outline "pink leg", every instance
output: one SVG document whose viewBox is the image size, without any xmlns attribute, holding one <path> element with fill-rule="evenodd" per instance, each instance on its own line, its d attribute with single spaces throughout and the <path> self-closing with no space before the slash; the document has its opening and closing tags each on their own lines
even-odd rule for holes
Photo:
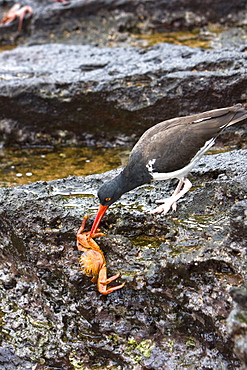
<svg viewBox="0 0 247 370">
<path fill-rule="evenodd" d="M 22 29 L 23 21 L 24 18 L 26 13 L 23 12 L 19 17 L 19 23 L 18 30 L 20 31 Z"/>
<path fill-rule="evenodd" d="M 14 19 L 15 21 L 16 17 L 14 16 L 10 17 L 9 16 L 8 20 L 7 20 L 3 22 L 1 22 L 1 25 L 7 25 L 11 23 L 11 21 L 12 23 Z"/>
<path fill-rule="evenodd" d="M 179 194 L 180 190 L 181 190 L 182 186 L 184 183 L 184 179 L 182 180 L 180 180 L 173 194 L 174 197 L 176 195 Z M 172 210 L 175 211 L 176 211 L 177 208 L 176 201 L 172 204 Z"/>
<path fill-rule="evenodd" d="M 191 182 L 187 179 L 182 179 L 184 180 L 180 180 L 174 192 L 171 197 L 155 201 L 157 202 L 155 203 L 164 203 L 150 212 L 152 213 L 150 214 L 158 213 L 162 213 L 163 211 L 164 216 L 170 209 L 171 207 L 174 212 L 176 209 L 176 203 L 178 199 L 179 199 L 189 191 L 192 185 Z M 181 189 L 182 185 L 184 185 L 182 191 Z"/>
</svg>

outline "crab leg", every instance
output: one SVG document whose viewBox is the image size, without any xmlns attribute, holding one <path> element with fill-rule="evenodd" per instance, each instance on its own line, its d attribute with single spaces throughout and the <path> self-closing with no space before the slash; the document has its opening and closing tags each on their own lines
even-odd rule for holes
<svg viewBox="0 0 247 370">
<path fill-rule="evenodd" d="M 101 294 L 106 295 L 111 293 L 117 290 L 122 288 L 125 284 L 124 282 L 123 284 L 113 287 L 111 287 L 107 288 L 106 285 L 110 283 L 119 277 L 120 273 L 117 274 L 109 278 L 107 278 L 107 269 L 105 264 L 104 264 L 99 271 L 98 280 L 97 287 L 98 285 L 98 290 Z"/>
<path fill-rule="evenodd" d="M 115 291 L 123 287 L 124 283 L 120 285 L 113 287 L 107 288 L 107 285 L 119 277 L 120 273 L 118 273 L 107 279 L 107 270 L 105 258 L 103 253 L 97 243 L 92 239 L 96 237 L 104 236 L 104 234 L 99 232 L 94 232 L 92 235 L 91 232 L 84 232 L 86 221 L 89 216 L 85 216 L 79 229 L 77 233 L 77 246 L 78 250 L 84 252 L 79 261 L 83 267 L 83 273 L 88 276 L 92 276 L 91 282 L 97 283 L 98 290 L 100 293 L 105 295 Z"/>
</svg>

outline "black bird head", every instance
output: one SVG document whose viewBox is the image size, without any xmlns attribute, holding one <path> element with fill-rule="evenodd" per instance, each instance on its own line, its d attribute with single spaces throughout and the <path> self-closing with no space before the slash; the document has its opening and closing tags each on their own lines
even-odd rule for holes
<svg viewBox="0 0 247 370">
<path fill-rule="evenodd" d="M 106 211 L 108 207 L 116 201 L 125 193 L 143 184 L 151 182 L 151 177 L 145 165 L 143 165 L 139 158 L 136 158 L 136 156 L 132 156 L 128 164 L 121 173 L 111 180 L 103 184 L 99 189 L 98 194 L 100 205 L 92 227 L 90 232 L 90 236 L 96 232 L 99 224 Z"/>
<path fill-rule="evenodd" d="M 122 188 L 121 184 L 119 180 L 119 175 L 111 180 L 103 184 L 99 189 L 97 194 L 101 205 L 105 206 L 109 206 L 119 199 L 124 192 Z"/>
<path fill-rule="evenodd" d="M 106 211 L 108 207 L 120 198 L 121 196 L 125 191 L 122 180 L 122 173 L 120 173 L 120 174 L 111 180 L 103 184 L 100 188 L 97 193 L 100 203 L 99 208 L 92 227 L 90 233 L 90 235 L 94 234 L 97 230 L 98 226 Z"/>
</svg>

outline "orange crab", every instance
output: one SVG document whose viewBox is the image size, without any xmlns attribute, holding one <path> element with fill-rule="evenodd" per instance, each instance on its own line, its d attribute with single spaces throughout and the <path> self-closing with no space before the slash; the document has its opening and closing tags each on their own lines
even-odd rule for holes
<svg viewBox="0 0 247 370">
<path fill-rule="evenodd" d="M 13 5 L 7 13 L 2 19 L 0 23 L 0 26 L 7 25 L 9 24 L 17 18 L 19 18 L 19 23 L 18 30 L 20 31 L 22 28 L 23 20 L 26 14 L 33 14 L 33 9 L 29 6 L 25 6 L 21 7 L 21 4 L 17 3 L 18 4 Z"/>
<path fill-rule="evenodd" d="M 114 287 L 107 288 L 107 285 L 118 278 L 121 274 L 119 273 L 107 279 L 107 272 L 106 261 L 103 253 L 97 243 L 92 239 L 96 237 L 104 236 L 105 234 L 98 232 L 94 233 L 90 236 L 90 231 L 84 232 L 86 221 L 89 216 L 88 215 L 83 218 L 82 224 L 77 233 L 77 246 L 78 250 L 85 253 L 80 257 L 79 261 L 83 267 L 83 273 L 88 276 L 92 276 L 91 282 L 97 283 L 98 291 L 105 295 L 113 292 L 123 287 L 125 283 Z"/>
</svg>

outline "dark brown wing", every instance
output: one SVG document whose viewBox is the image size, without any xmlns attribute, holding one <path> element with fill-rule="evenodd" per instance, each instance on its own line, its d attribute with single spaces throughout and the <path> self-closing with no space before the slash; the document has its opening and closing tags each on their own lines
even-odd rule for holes
<svg viewBox="0 0 247 370">
<path fill-rule="evenodd" d="M 189 116 L 176 118 L 162 122 L 154 126 L 145 132 L 133 149 L 131 154 L 134 158 L 136 152 L 142 153 L 142 158 L 146 164 L 155 159 L 153 166 L 154 172 L 171 172 L 182 168 L 187 165 L 196 154 L 204 145 L 209 139 L 216 137 L 223 128 L 247 117 L 247 112 L 238 105 L 232 107 L 215 110 Z"/>
</svg>

